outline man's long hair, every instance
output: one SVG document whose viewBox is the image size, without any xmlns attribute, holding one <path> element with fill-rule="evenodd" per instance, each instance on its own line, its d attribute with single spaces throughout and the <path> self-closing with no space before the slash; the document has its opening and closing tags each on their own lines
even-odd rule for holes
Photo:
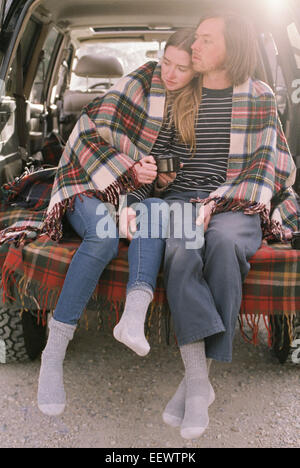
<svg viewBox="0 0 300 468">
<path fill-rule="evenodd" d="M 257 52 L 258 48 L 255 31 L 251 22 L 244 16 L 232 11 L 219 11 L 217 10 L 203 15 L 199 23 L 200 25 L 205 19 L 216 18 L 220 18 L 224 20 L 224 35 L 226 50 L 226 56 L 225 67 L 228 77 L 234 87 L 243 83 L 249 78 L 254 76 L 257 65 Z"/>
<path fill-rule="evenodd" d="M 207 19 L 214 18 L 222 18 L 224 21 L 224 35 L 226 50 L 226 60 L 224 64 L 228 77 L 234 87 L 243 83 L 249 78 L 254 76 L 257 65 L 257 43 L 255 31 L 251 22 L 245 17 L 237 13 L 217 10 L 208 12 L 202 16 L 198 25 Z M 185 144 L 190 146 L 191 156 L 195 154 L 196 147 L 195 134 L 195 123 L 201 101 L 202 91 L 202 76 L 198 75 L 184 88 L 176 92 L 171 93 L 167 93 L 166 105 L 172 104 L 171 119 L 171 123 L 174 123 L 178 139 Z M 196 29 L 184 29 L 176 32 L 169 39 L 164 50 L 166 50 L 168 46 L 172 45 L 191 54 L 191 47 L 195 39 L 195 33 Z"/>
</svg>

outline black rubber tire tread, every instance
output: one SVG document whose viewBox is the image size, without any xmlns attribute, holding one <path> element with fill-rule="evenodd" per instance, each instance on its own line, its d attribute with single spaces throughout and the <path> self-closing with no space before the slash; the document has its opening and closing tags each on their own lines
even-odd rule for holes
<svg viewBox="0 0 300 468">
<path fill-rule="evenodd" d="M 4 341 L 5 349 L 5 353 L 4 358 L 1 362 L 6 364 L 10 362 L 27 360 L 29 357 L 26 349 L 23 330 L 22 319 L 20 311 L 6 308 L 0 308 L 0 340 Z"/>
</svg>

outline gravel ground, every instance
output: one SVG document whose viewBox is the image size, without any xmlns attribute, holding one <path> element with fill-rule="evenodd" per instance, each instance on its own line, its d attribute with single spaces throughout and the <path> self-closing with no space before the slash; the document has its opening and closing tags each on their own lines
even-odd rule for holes
<svg viewBox="0 0 300 468">
<path fill-rule="evenodd" d="M 113 339 L 111 333 L 91 327 L 87 331 L 82 327 L 78 331 L 68 350 L 65 366 L 65 385 L 68 397 L 68 403 L 65 413 L 57 418 L 50 418 L 40 413 L 36 404 L 37 381 L 40 361 L 0 365 L 0 448 L 130 448 L 134 447 L 167 448 L 268 448 L 300 448 L 300 364 L 287 363 L 281 366 L 271 355 L 266 345 L 265 332 L 260 332 L 261 345 L 255 347 L 244 342 L 238 330 L 234 343 L 234 359 L 232 364 L 212 363 L 211 381 L 216 393 L 216 400 L 210 408 L 210 426 L 199 440 L 186 441 L 181 438 L 178 430 L 165 425 L 161 418 L 162 409 L 174 392 L 183 375 L 183 369 L 176 343 L 168 345 L 151 340 L 151 353 L 142 359 Z"/>
</svg>

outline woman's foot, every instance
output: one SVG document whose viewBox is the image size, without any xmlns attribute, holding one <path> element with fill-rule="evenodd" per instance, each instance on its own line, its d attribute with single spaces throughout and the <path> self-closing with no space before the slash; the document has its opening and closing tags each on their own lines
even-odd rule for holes
<svg viewBox="0 0 300 468">
<path fill-rule="evenodd" d="M 149 305 L 154 295 L 150 289 L 134 289 L 129 292 L 126 298 L 125 308 L 121 320 L 114 328 L 113 333 L 115 339 L 124 344 L 140 356 L 144 356 L 148 354 L 150 350 L 149 344 L 145 337 L 144 328 L 146 315 Z"/>
<path fill-rule="evenodd" d="M 52 317 L 49 323 L 49 335 L 47 344 L 42 354 L 38 388 L 38 407 L 45 415 L 54 416 L 60 415 L 64 411 L 66 403 L 66 398 L 63 381 L 63 363 L 67 347 L 69 342 L 73 337 L 76 327 L 72 325 L 62 323 L 57 321 Z"/>
</svg>

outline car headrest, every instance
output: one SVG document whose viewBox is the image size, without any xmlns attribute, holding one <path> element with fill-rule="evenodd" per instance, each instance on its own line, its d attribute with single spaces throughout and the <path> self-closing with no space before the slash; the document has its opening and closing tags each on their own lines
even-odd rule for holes
<svg viewBox="0 0 300 468">
<path fill-rule="evenodd" d="M 90 55 L 84 55 L 79 59 L 74 72 L 78 76 L 84 77 L 99 78 L 118 78 L 123 76 L 124 72 L 122 65 L 119 60 L 115 57 L 110 56 Z"/>
</svg>

